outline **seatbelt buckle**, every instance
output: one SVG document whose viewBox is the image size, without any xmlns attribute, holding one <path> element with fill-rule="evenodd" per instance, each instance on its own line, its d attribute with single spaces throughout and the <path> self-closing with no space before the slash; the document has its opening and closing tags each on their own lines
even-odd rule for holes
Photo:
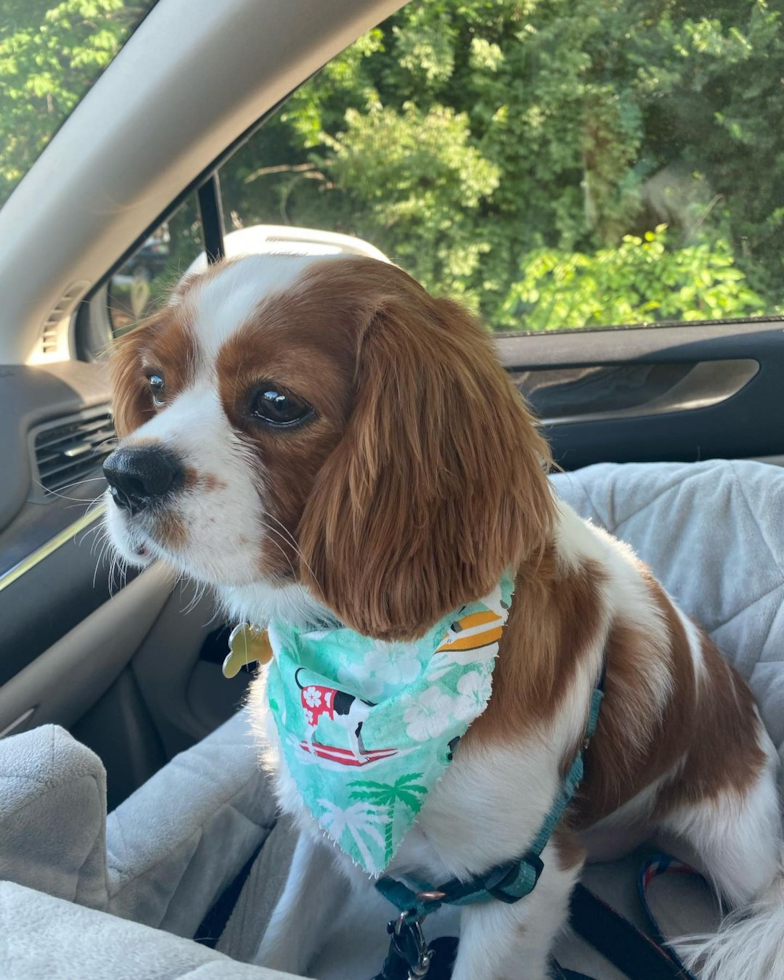
<svg viewBox="0 0 784 980">
<path fill-rule="evenodd" d="M 538 882 L 544 867 L 541 857 L 529 851 L 520 861 L 514 863 L 511 867 L 507 865 L 491 870 L 485 878 L 485 890 L 494 898 L 507 904 L 513 904 L 532 892 Z M 512 891 L 506 890 L 520 884 L 521 872 L 524 865 L 530 867 L 533 872 L 533 882 L 526 886 L 524 891 Z"/>
</svg>

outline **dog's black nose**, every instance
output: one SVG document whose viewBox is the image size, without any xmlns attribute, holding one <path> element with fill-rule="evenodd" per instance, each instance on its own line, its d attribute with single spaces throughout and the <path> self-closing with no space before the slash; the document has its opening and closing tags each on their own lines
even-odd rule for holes
<svg viewBox="0 0 784 980">
<path fill-rule="evenodd" d="M 180 485 L 183 478 L 183 466 L 173 453 L 161 447 L 146 446 L 142 447 L 118 449 L 107 457 L 103 465 L 104 474 L 110 486 L 110 491 L 117 506 L 126 509 L 132 514 L 147 508 Z"/>
</svg>

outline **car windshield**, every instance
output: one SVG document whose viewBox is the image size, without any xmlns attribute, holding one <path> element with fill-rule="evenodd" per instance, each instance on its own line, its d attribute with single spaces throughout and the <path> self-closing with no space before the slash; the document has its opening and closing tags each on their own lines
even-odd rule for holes
<svg viewBox="0 0 784 980">
<path fill-rule="evenodd" d="M 55 133 L 117 53 L 154 4 L 153 0 L 0 0 L 0 208 L 33 164 Z"/>
</svg>

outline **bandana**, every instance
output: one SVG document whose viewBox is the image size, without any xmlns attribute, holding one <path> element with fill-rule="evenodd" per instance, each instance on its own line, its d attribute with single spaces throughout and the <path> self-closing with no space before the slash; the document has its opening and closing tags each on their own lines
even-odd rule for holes
<svg viewBox="0 0 784 980">
<path fill-rule="evenodd" d="M 420 640 L 402 643 L 373 640 L 346 628 L 303 630 L 273 619 L 268 628 L 274 658 L 269 668 L 267 692 L 286 762 L 303 801 L 325 832 L 365 871 L 376 876 L 388 866 L 408 830 L 413 826 L 427 795 L 446 770 L 458 741 L 485 708 L 492 690 L 492 674 L 513 591 L 513 582 L 508 573 L 490 595 L 443 618 Z"/>
</svg>

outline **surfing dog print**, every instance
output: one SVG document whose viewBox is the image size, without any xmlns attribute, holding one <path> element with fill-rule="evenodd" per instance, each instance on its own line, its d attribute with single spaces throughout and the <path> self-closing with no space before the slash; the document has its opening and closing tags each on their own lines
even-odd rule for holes
<svg viewBox="0 0 784 980">
<path fill-rule="evenodd" d="M 295 679 L 301 693 L 301 702 L 308 725 L 306 742 L 308 751 L 314 753 L 313 743 L 320 720 L 324 718 L 337 722 L 347 732 L 351 751 L 355 759 L 359 761 L 365 759 L 366 753 L 361 734 L 362 727 L 373 704 L 340 690 L 321 685 L 300 683 L 300 675 L 305 669 L 300 667 L 295 674 Z"/>
</svg>

